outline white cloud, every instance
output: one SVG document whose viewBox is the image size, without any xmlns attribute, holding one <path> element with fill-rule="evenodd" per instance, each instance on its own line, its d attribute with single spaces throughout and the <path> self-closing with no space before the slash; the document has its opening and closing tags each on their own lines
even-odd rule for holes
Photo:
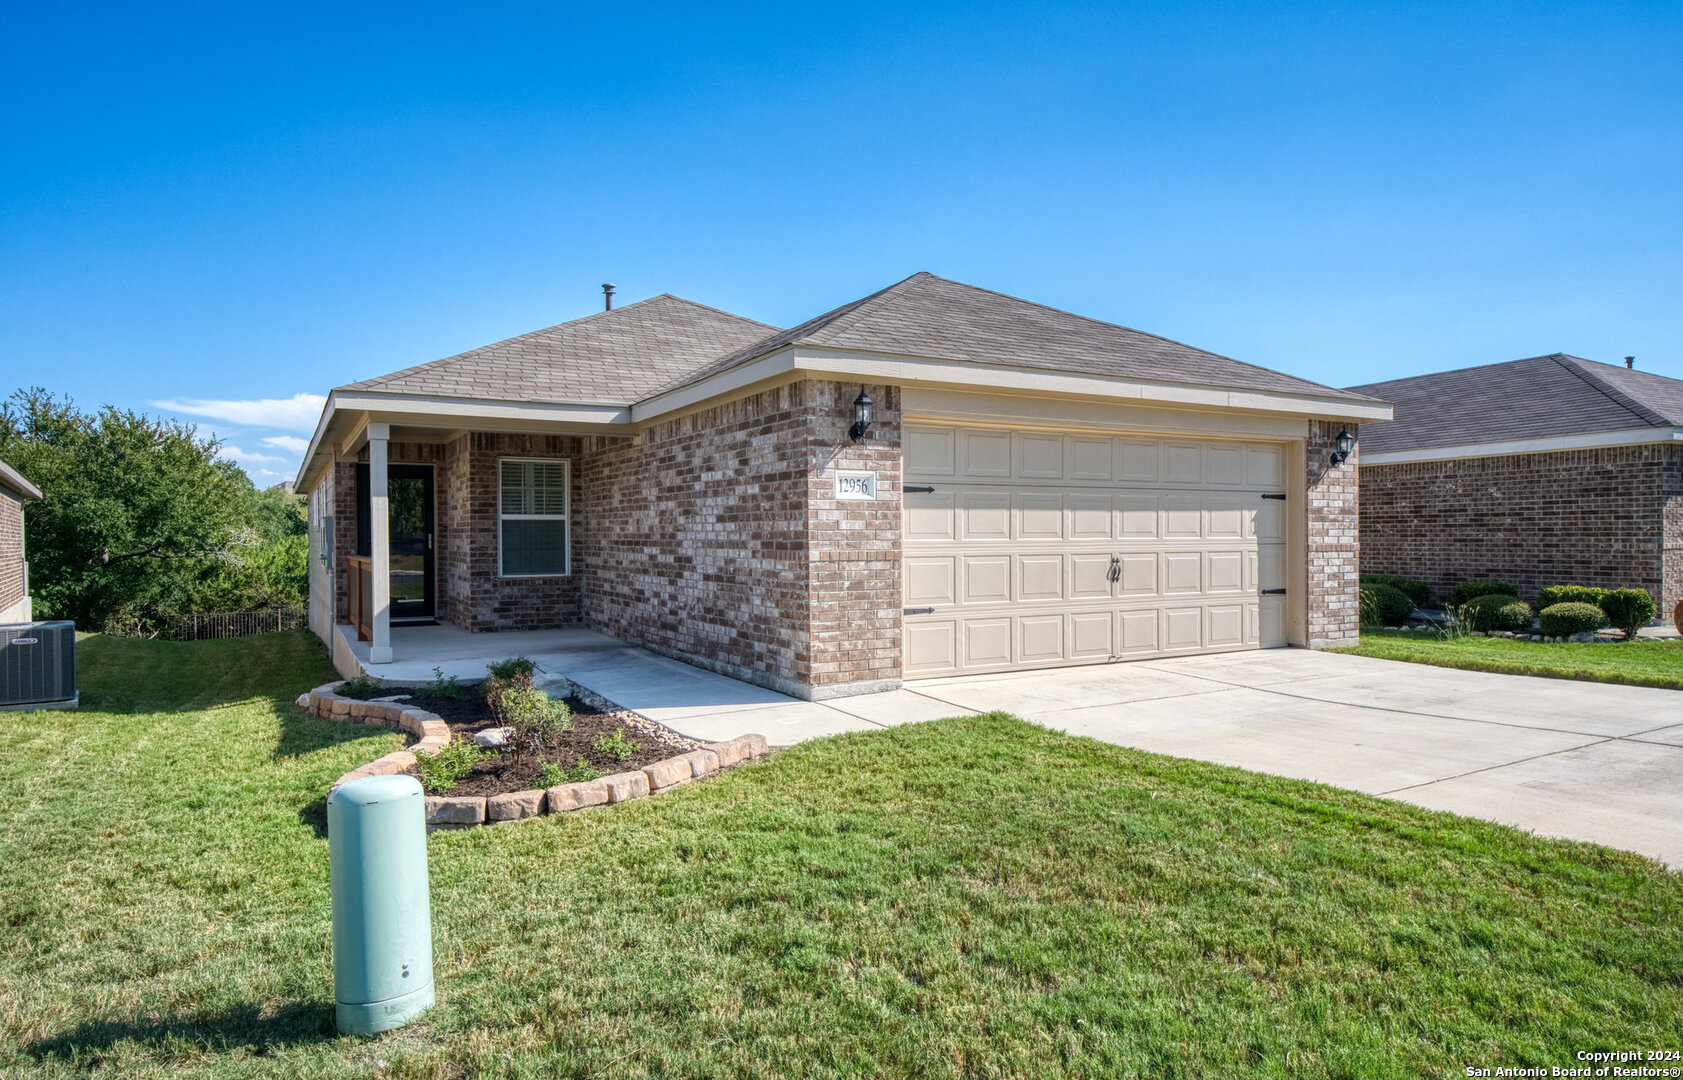
<svg viewBox="0 0 1683 1080">
<path fill-rule="evenodd" d="M 158 400 L 151 402 L 153 407 L 176 413 L 207 417 L 235 424 L 312 432 L 326 400 L 325 396 L 300 393 L 286 399 L 226 400 L 187 398 Z"/>
<path fill-rule="evenodd" d="M 246 451 L 237 446 L 231 445 L 225 445 L 219 450 L 219 455 L 232 459 L 244 465 L 248 463 L 285 463 L 287 458 Z"/>
<path fill-rule="evenodd" d="M 288 451 L 295 454 L 301 454 L 308 449 L 309 440 L 295 436 L 283 435 L 262 438 L 265 445 Z"/>
</svg>

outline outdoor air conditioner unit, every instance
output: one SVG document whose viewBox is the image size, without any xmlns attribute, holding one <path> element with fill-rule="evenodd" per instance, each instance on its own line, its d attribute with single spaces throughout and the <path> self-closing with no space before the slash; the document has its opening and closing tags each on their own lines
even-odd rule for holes
<svg viewBox="0 0 1683 1080">
<path fill-rule="evenodd" d="M 73 708 L 78 704 L 75 667 L 75 627 L 70 620 L 21 624 L 0 625 L 0 709 Z"/>
</svg>

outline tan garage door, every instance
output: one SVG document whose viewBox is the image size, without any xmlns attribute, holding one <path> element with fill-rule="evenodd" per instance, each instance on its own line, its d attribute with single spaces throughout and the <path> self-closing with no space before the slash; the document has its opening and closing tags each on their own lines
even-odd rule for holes
<svg viewBox="0 0 1683 1080">
<path fill-rule="evenodd" d="M 950 427 L 913 422 L 905 428 L 905 677 L 912 678 L 1284 645 L 1285 635 L 1285 444 Z"/>
</svg>

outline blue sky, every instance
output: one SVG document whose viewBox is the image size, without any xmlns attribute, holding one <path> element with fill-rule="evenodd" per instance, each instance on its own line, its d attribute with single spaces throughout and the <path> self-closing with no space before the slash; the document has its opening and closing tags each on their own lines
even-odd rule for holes
<svg viewBox="0 0 1683 1080">
<path fill-rule="evenodd" d="M 1339 386 L 1560 350 L 1683 377 L 1683 4 L 1179 4 L 430 5 L 13 5 L 1 33 L 0 391 L 40 383 L 79 400 L 178 415 L 226 437 L 260 484 L 290 476 L 316 413 L 310 394 L 598 310 L 600 281 L 616 281 L 622 303 L 666 291 L 786 326 L 921 270 L 1028 297 Z"/>
</svg>

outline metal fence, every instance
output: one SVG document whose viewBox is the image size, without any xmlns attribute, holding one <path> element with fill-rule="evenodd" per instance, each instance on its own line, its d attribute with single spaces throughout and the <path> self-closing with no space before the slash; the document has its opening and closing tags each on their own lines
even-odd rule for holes
<svg viewBox="0 0 1683 1080">
<path fill-rule="evenodd" d="M 307 628 L 307 613 L 304 609 L 288 607 L 257 611 L 185 614 L 175 617 L 166 631 L 158 636 L 171 640 L 188 641 L 240 637 L 271 632 Z"/>
</svg>

